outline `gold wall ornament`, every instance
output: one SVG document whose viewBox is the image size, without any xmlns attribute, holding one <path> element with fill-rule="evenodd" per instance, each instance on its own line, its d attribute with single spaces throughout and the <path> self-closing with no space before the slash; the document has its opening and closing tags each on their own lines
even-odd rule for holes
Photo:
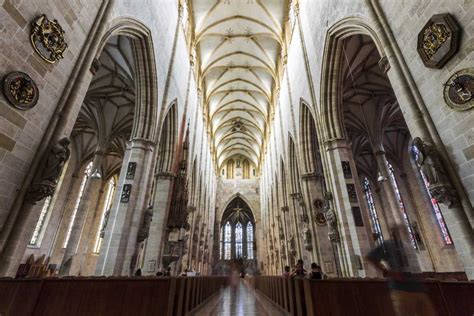
<svg viewBox="0 0 474 316">
<path fill-rule="evenodd" d="M 453 17 L 448 13 L 433 15 L 418 34 L 417 50 L 423 62 L 426 67 L 439 69 L 456 53 L 458 49 L 459 27 Z"/>
<path fill-rule="evenodd" d="M 36 52 L 46 61 L 50 63 L 55 63 L 63 58 L 64 52 L 68 46 L 64 38 L 64 31 L 56 19 L 51 22 L 44 13 L 32 23 L 32 28 L 30 38 L 32 44 Z"/>
<path fill-rule="evenodd" d="M 459 70 L 449 78 L 447 82 L 444 86 L 444 98 L 447 105 L 455 110 L 460 111 L 465 111 L 474 108 L 474 68 L 469 68 L 467 69 Z"/>
<path fill-rule="evenodd" d="M 39 91 L 37 86 L 35 82 L 26 73 L 20 72 L 15 71 L 10 73 L 4 77 L 3 82 L 3 91 L 6 98 L 11 105 L 21 110 L 25 110 L 33 108 L 37 103 L 39 96 Z"/>
</svg>

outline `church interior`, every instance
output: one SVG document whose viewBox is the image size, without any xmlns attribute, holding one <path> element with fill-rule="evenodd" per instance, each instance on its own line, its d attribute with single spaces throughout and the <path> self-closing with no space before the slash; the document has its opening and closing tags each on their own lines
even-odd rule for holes
<svg viewBox="0 0 474 316">
<path fill-rule="evenodd" d="M 468 0 L 63 0 L 0 0 L 1 59 L 0 126 L 0 315 L 474 315 L 474 1 Z"/>
</svg>

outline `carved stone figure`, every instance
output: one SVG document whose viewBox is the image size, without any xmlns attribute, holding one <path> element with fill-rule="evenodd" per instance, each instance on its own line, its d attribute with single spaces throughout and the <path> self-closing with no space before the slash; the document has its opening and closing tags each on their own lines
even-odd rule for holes
<svg viewBox="0 0 474 316">
<path fill-rule="evenodd" d="M 288 241 L 289 245 L 289 253 L 293 256 L 295 256 L 297 252 L 296 249 L 296 243 L 293 235 L 290 235 L 290 237 Z"/>
<path fill-rule="evenodd" d="M 304 240 L 304 245 L 306 250 L 311 251 L 313 247 L 312 244 L 312 236 L 311 232 L 309 228 L 305 228 L 303 232 Z"/>
<path fill-rule="evenodd" d="M 413 141 L 414 146 L 419 150 L 416 156 L 416 163 L 425 177 L 428 183 L 428 189 L 433 197 L 439 202 L 445 204 L 449 207 L 457 205 L 459 201 L 457 194 L 450 181 L 445 171 L 436 149 L 433 145 L 424 141 L 417 136 Z"/>
<path fill-rule="evenodd" d="M 62 138 L 58 143 L 51 147 L 51 148 L 44 156 L 38 168 L 38 171 L 36 176 L 28 190 L 26 196 L 26 200 L 34 203 L 43 199 L 48 196 L 50 196 L 54 193 L 59 178 L 65 163 L 70 158 L 70 151 L 68 147 L 70 143 L 69 138 Z"/>
<path fill-rule="evenodd" d="M 337 225 L 337 220 L 336 215 L 330 206 L 326 206 L 326 209 L 324 213 L 325 218 L 328 225 L 328 235 L 329 239 L 333 242 L 339 242 L 339 235 Z"/>
<path fill-rule="evenodd" d="M 153 206 L 149 206 L 146 210 L 144 214 L 144 217 L 142 225 L 138 233 L 137 238 L 137 242 L 143 242 L 149 235 L 149 231 L 151 224 L 153 216 Z"/>
</svg>

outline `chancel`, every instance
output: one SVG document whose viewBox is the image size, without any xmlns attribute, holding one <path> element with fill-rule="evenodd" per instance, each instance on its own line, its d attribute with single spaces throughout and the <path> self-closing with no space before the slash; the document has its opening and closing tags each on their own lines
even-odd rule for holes
<svg viewBox="0 0 474 316">
<path fill-rule="evenodd" d="M 469 0 L 132 0 L 36 0 L 0 1 L 1 58 L 0 127 L 0 315 L 474 315 L 474 98 L 474 3 Z"/>
</svg>

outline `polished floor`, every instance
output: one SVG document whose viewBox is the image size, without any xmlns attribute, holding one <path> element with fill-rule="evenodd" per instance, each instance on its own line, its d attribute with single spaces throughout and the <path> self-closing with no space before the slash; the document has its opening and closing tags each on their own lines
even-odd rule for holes
<svg viewBox="0 0 474 316">
<path fill-rule="evenodd" d="M 268 316 L 278 316 L 283 314 L 268 302 L 260 295 L 256 293 L 245 284 L 243 280 L 236 286 L 230 286 L 224 289 L 215 297 L 193 314 L 201 316 L 207 315 L 220 315 L 245 316 L 249 315 Z"/>
</svg>

